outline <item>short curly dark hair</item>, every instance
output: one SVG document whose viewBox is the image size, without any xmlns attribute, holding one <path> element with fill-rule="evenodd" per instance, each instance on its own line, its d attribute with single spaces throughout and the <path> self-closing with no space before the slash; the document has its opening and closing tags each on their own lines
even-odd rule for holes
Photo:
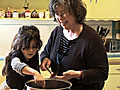
<svg viewBox="0 0 120 90">
<path fill-rule="evenodd" d="M 87 12 L 86 6 L 87 7 L 85 3 L 81 0 L 51 0 L 49 4 L 49 7 L 50 15 L 55 18 L 54 19 L 56 22 L 55 13 L 55 5 L 57 4 L 59 7 L 61 5 L 63 8 L 68 10 L 70 14 L 74 14 L 75 18 L 76 18 L 76 22 L 80 24 L 83 23 L 84 18 L 85 19 Z"/>
</svg>

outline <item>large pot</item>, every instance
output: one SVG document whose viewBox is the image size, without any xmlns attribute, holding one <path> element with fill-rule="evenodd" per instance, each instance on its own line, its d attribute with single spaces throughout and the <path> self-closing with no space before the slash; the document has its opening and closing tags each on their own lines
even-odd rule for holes
<svg viewBox="0 0 120 90">
<path fill-rule="evenodd" d="M 46 78 L 45 81 L 46 85 L 45 83 L 45 87 L 44 90 L 62 90 L 65 89 L 66 90 L 70 89 L 70 88 L 72 85 L 72 83 L 68 81 L 60 79 L 50 78 Z M 43 90 L 41 87 L 41 86 L 38 85 L 34 83 L 36 82 L 34 80 L 30 80 L 26 82 L 27 90 Z"/>
</svg>

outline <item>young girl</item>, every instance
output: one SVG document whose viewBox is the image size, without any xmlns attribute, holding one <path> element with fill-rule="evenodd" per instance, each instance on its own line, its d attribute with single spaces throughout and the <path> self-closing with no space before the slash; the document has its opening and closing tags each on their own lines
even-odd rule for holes
<svg viewBox="0 0 120 90">
<path fill-rule="evenodd" d="M 6 76 L 6 81 L 1 84 L 0 89 L 1 90 L 16 89 L 23 90 L 25 86 L 25 82 L 29 80 L 34 78 L 35 82 L 36 83 L 44 86 L 45 85 L 45 81 L 41 74 L 40 75 L 39 65 L 39 61 L 38 52 L 42 45 L 42 41 L 40 40 L 39 29 L 34 26 L 21 26 L 19 30 L 14 39 L 13 40 L 11 47 L 11 51 L 8 56 L 7 56 L 5 60 L 5 64 L 2 71 L 2 75 L 5 76 Z"/>
</svg>

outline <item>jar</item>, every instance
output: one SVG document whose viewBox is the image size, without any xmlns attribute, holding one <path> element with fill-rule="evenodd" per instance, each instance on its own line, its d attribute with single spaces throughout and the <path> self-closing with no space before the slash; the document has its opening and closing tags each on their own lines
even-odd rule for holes
<svg viewBox="0 0 120 90">
<path fill-rule="evenodd" d="M 49 18 L 50 16 L 50 14 L 48 10 L 46 10 L 45 13 L 45 18 Z"/>
<path fill-rule="evenodd" d="M 18 12 L 15 10 L 13 13 L 13 18 L 18 18 Z"/>
<path fill-rule="evenodd" d="M 20 12 L 19 17 L 21 18 L 25 18 L 25 12 Z"/>
<path fill-rule="evenodd" d="M 31 14 L 31 18 L 39 18 L 39 16 L 36 10 L 34 10 Z"/>
<path fill-rule="evenodd" d="M 30 18 L 31 16 L 31 14 L 29 10 L 28 10 L 26 11 L 25 12 L 25 18 Z"/>
<path fill-rule="evenodd" d="M 3 19 L 4 15 L 3 10 L 0 10 L 0 17 L 2 17 Z"/>
<path fill-rule="evenodd" d="M 44 17 L 44 13 L 43 12 L 39 12 L 39 18 L 43 18 Z"/>
<path fill-rule="evenodd" d="M 8 8 L 5 12 L 5 17 L 8 18 L 12 18 L 12 11 L 10 11 L 10 7 L 8 7 Z"/>
</svg>

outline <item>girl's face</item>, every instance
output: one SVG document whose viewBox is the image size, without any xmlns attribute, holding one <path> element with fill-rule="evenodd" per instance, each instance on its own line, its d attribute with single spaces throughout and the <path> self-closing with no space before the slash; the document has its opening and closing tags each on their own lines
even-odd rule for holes
<svg viewBox="0 0 120 90">
<path fill-rule="evenodd" d="M 21 47 L 21 50 L 26 60 L 29 60 L 30 59 L 36 54 L 37 50 L 37 45 L 35 41 L 33 39 L 30 43 L 30 45 L 29 49 L 24 49 L 24 51 Z"/>
<path fill-rule="evenodd" d="M 56 10 L 55 17 L 61 26 L 65 29 L 70 30 L 68 29 L 73 29 L 74 27 L 75 24 L 76 26 L 76 21 L 74 15 L 68 14 L 70 13 L 66 10 L 64 10 L 60 5 Z"/>
</svg>

